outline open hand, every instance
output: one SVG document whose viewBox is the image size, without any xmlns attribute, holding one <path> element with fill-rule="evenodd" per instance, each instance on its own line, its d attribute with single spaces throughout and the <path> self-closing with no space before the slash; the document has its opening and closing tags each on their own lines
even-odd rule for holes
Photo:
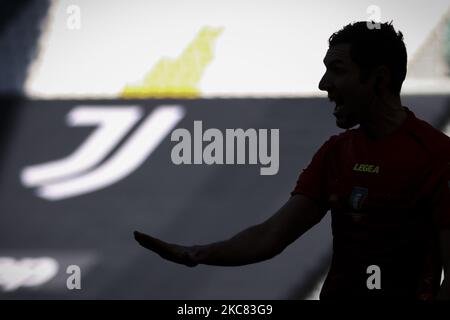
<svg viewBox="0 0 450 320">
<path fill-rule="evenodd" d="M 148 235 L 134 230 L 134 237 L 137 242 L 143 247 L 156 253 L 165 259 L 176 263 L 185 265 L 191 267 L 198 265 L 198 248 L 200 247 L 195 246 L 187 247 L 174 244 L 170 244 Z"/>
</svg>

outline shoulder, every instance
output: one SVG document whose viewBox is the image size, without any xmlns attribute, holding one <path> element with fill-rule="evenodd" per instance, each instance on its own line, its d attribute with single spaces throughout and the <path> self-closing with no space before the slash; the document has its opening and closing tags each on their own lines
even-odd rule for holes
<svg viewBox="0 0 450 320">
<path fill-rule="evenodd" d="M 423 120 L 418 118 L 413 118 L 410 125 L 408 129 L 410 135 L 420 144 L 422 148 L 426 150 L 432 157 L 450 160 L 450 138 L 446 134 L 435 128 L 430 124 Z"/>
<path fill-rule="evenodd" d="M 328 150 L 337 148 L 341 146 L 345 143 L 352 139 L 359 134 L 360 134 L 360 129 L 356 128 L 358 129 L 350 129 L 338 134 L 330 136 L 330 137 L 322 146 L 322 148 L 324 148 Z"/>
<path fill-rule="evenodd" d="M 358 129 L 351 129 L 353 130 L 348 130 L 339 134 L 333 135 L 328 138 L 316 152 L 313 158 L 313 162 L 318 162 L 327 161 L 335 155 L 338 150 L 342 148 L 343 145 L 353 137 L 356 133 Z"/>
</svg>

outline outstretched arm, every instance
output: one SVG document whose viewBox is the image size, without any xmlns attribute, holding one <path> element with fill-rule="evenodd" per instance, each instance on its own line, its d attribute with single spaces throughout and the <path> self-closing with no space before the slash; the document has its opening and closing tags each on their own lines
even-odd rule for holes
<svg viewBox="0 0 450 320">
<path fill-rule="evenodd" d="M 294 195 L 271 217 L 262 223 L 248 228 L 227 240 L 206 245 L 194 246 L 183 246 L 167 243 L 142 233 L 135 232 L 135 239 L 144 247 L 155 252 L 165 259 L 192 267 L 201 264 L 225 266 L 239 266 L 263 261 L 271 258 L 282 252 L 285 248 L 313 226 L 319 222 L 328 210 L 320 206 L 314 201 L 303 195 Z"/>
</svg>

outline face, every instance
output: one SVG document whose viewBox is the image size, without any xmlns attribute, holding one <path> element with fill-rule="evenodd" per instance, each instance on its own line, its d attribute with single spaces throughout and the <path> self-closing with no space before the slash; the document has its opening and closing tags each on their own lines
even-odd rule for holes
<svg viewBox="0 0 450 320">
<path fill-rule="evenodd" d="M 324 59 L 324 63 L 326 67 L 326 71 L 319 84 L 319 89 L 328 93 L 328 98 L 335 103 L 334 115 L 336 119 L 337 126 L 344 129 L 349 129 L 362 122 L 368 113 L 370 104 L 374 101 L 374 84 L 371 78 L 366 81 L 362 82 L 360 78 L 360 69 L 352 60 L 350 54 L 350 44 L 339 44 L 329 48 Z"/>
</svg>

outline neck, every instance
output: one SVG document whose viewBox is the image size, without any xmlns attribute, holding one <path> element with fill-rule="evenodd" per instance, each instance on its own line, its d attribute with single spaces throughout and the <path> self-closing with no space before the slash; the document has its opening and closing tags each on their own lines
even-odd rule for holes
<svg viewBox="0 0 450 320">
<path fill-rule="evenodd" d="M 403 107 L 399 96 L 393 96 L 389 96 L 379 97 L 375 97 L 372 103 L 369 107 L 365 119 L 361 122 L 360 127 L 367 136 L 373 139 L 378 139 L 390 134 L 403 124 L 407 116 L 407 113 L 404 107 Z"/>
</svg>

